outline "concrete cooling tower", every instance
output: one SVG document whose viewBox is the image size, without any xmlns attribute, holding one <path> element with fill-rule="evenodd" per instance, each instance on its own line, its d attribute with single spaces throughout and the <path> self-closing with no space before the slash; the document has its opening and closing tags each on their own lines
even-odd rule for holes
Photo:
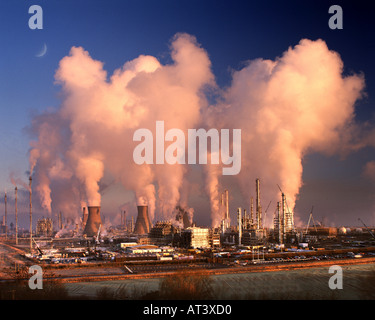
<svg viewBox="0 0 375 320">
<path fill-rule="evenodd" d="M 150 220 L 148 214 L 148 206 L 138 206 L 138 214 L 135 225 L 134 232 L 134 233 L 139 234 L 146 234 L 150 232 L 151 226 Z"/>
<path fill-rule="evenodd" d="M 183 215 L 183 224 L 184 228 L 187 228 L 192 226 L 192 224 L 190 220 L 189 213 L 185 211 Z"/>
<path fill-rule="evenodd" d="M 87 214 L 86 209 L 87 208 L 83 207 L 83 215 L 82 222 L 83 228 L 85 227 L 88 219 L 88 212 Z"/>
<path fill-rule="evenodd" d="M 89 237 L 96 236 L 99 229 L 99 227 L 102 223 L 100 215 L 100 208 L 99 206 L 91 207 L 89 205 L 88 210 L 88 216 L 87 220 L 83 234 L 85 234 Z"/>
</svg>

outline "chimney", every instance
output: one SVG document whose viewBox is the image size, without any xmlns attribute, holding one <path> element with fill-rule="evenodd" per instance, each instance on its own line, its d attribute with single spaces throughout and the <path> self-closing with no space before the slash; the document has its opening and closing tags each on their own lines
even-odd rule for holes
<svg viewBox="0 0 375 320">
<path fill-rule="evenodd" d="M 87 220 L 83 234 L 85 234 L 89 237 L 96 236 L 97 233 L 99 229 L 99 227 L 102 223 L 100 213 L 100 206 L 89 206 L 88 209 L 88 216 Z"/>
<path fill-rule="evenodd" d="M 15 216 L 16 232 L 15 230 L 16 234 L 15 236 L 16 238 L 16 245 L 18 245 L 18 218 L 17 201 L 17 185 L 15 188 Z"/>
<path fill-rule="evenodd" d="M 5 218 L 4 216 L 5 220 L 4 218 L 5 232 L 5 239 L 7 239 L 7 196 L 5 192 L 5 200 L 4 198 L 5 204 Z"/>
<path fill-rule="evenodd" d="M 282 226 L 283 240 L 286 240 L 286 233 L 287 221 L 286 214 L 287 216 L 286 205 L 286 198 L 284 193 L 282 193 Z"/>
<path fill-rule="evenodd" d="M 229 217 L 229 199 L 228 190 L 225 190 L 226 204 L 226 210 L 225 219 L 227 219 L 228 221 Z"/>
<path fill-rule="evenodd" d="M 257 177 L 256 182 L 256 219 L 257 229 L 262 229 L 262 210 L 260 202 L 260 181 Z"/>
<path fill-rule="evenodd" d="M 151 225 L 150 220 L 148 214 L 148 206 L 137 206 L 138 210 L 138 214 L 135 225 L 134 232 L 134 233 L 139 234 L 146 234 L 150 232 Z"/>
<path fill-rule="evenodd" d="M 61 230 L 63 228 L 62 221 L 62 214 L 60 210 L 58 217 L 58 228 Z"/>
<path fill-rule="evenodd" d="M 241 245 L 242 233 L 242 219 L 241 208 L 238 208 L 237 211 L 237 215 L 238 231 L 238 244 Z"/>
<path fill-rule="evenodd" d="M 254 210 L 253 205 L 253 197 L 251 197 L 250 212 L 250 222 L 252 227 L 253 227 L 254 221 L 254 212 L 253 208 Z"/>
</svg>

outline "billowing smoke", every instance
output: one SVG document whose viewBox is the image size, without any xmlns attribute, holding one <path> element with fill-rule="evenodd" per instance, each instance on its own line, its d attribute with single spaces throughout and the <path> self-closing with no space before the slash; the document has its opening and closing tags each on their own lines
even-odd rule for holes
<svg viewBox="0 0 375 320">
<path fill-rule="evenodd" d="M 58 110 L 47 112 L 34 118 L 31 131 L 38 139 L 31 144 L 30 165 L 42 206 L 48 211 L 63 211 L 66 216 L 80 214 L 82 203 L 92 206 L 101 206 L 100 180 L 109 175 L 133 193 L 137 205 L 148 205 L 151 220 L 157 212 L 162 219 L 172 219 L 174 210 L 179 204 L 189 212 L 187 178 L 189 166 L 181 164 L 135 164 L 132 152 L 137 144 L 133 140 L 134 130 L 147 127 L 156 136 L 155 121 L 164 121 L 164 131 L 177 128 L 185 132 L 191 128 L 242 129 L 242 168 L 236 179 L 248 204 L 257 177 L 261 179 L 261 194 L 264 202 L 280 198 L 277 183 L 286 195 L 289 208 L 293 209 L 302 183 L 303 157 L 310 152 L 320 152 L 330 154 L 349 151 L 359 147 L 352 143 L 355 127 L 353 123 L 355 102 L 359 99 L 364 88 L 364 78 L 359 75 L 343 76 L 343 63 L 337 53 L 330 51 L 323 40 L 312 41 L 304 39 L 273 61 L 260 59 L 248 62 L 244 68 L 234 72 L 231 85 L 220 92 L 220 98 L 209 105 L 206 93 L 206 88 L 216 88 L 208 55 L 192 35 L 176 34 L 171 44 L 172 64 L 162 65 L 155 57 L 142 55 L 126 63 L 109 77 L 103 67 L 103 63 L 94 59 L 82 47 L 73 47 L 68 55 L 61 60 L 55 78 L 62 88 L 62 104 Z M 201 191 L 207 192 L 211 206 L 211 218 L 213 226 L 218 226 L 223 217 L 219 211 L 219 200 L 222 166 L 216 165 L 204 165 L 206 184 Z"/>
<path fill-rule="evenodd" d="M 293 210 L 300 189 L 302 185 L 303 159 L 308 152 L 321 152 L 327 154 L 342 152 L 355 147 L 350 144 L 353 122 L 355 101 L 360 98 L 364 85 L 364 77 L 357 75 L 343 76 L 343 63 L 337 53 L 329 50 L 323 40 L 312 41 L 304 39 L 297 45 L 290 48 L 274 61 L 259 59 L 250 62 L 241 70 L 234 72 L 231 86 L 224 92 L 222 101 L 214 110 L 209 110 L 208 116 L 213 118 L 212 123 L 220 117 L 220 126 L 242 129 L 242 170 L 237 177 L 245 199 L 250 203 L 250 193 L 255 187 L 255 179 L 260 178 L 263 204 L 271 201 L 280 201 L 280 193 L 277 184 L 281 187 L 287 198 L 289 210 Z M 219 212 L 215 212 L 217 200 L 217 180 L 212 175 L 212 169 L 208 168 L 211 195 L 213 222 L 217 226 Z"/>
<path fill-rule="evenodd" d="M 68 221 L 64 224 L 62 229 L 61 229 L 56 233 L 55 238 L 73 237 L 74 235 L 78 233 L 79 229 L 79 224 L 80 226 L 82 222 L 80 218 L 81 217 L 77 217 L 73 220 L 74 219 L 68 219 Z"/>
<path fill-rule="evenodd" d="M 224 218 L 222 213 L 224 213 L 220 211 L 220 201 L 219 197 L 220 197 L 219 191 L 220 187 L 220 180 L 219 178 L 221 174 L 221 169 L 219 165 L 212 164 L 214 165 L 208 165 L 206 169 L 206 191 L 209 196 L 210 206 L 211 212 L 211 216 L 212 226 L 216 227 L 220 226 L 221 220 Z"/>
<path fill-rule="evenodd" d="M 16 187 L 18 186 L 16 185 L 21 185 L 25 190 L 29 191 L 30 189 L 29 184 L 28 184 L 18 177 L 16 177 L 14 172 L 11 172 L 10 175 L 10 179 L 12 184 Z"/>
<path fill-rule="evenodd" d="M 30 164 L 34 169 L 34 160 L 37 160 L 35 167 L 36 182 L 41 201 L 49 212 L 56 199 L 74 192 L 75 196 L 66 197 L 65 202 L 76 204 L 77 212 L 81 201 L 86 201 L 89 206 L 99 206 L 101 202 L 99 182 L 107 174 L 112 176 L 128 190 L 133 190 L 138 205 L 148 205 L 150 217 L 153 220 L 156 208 L 164 218 L 171 218 L 172 212 L 179 202 L 186 169 L 184 165 L 136 165 L 133 159 L 133 150 L 136 144 L 133 140 L 134 131 L 139 128 L 147 128 L 155 134 L 155 122 L 163 119 L 166 131 L 175 127 L 184 130 L 197 127 L 200 120 L 201 107 L 207 104 L 203 92 L 204 87 L 214 84 L 210 61 L 207 54 L 199 45 L 194 37 L 186 34 L 177 34 L 171 44 L 171 55 L 173 62 L 168 65 L 162 65 L 155 57 L 142 55 L 135 59 L 126 63 L 108 79 L 102 63 L 93 59 L 83 48 L 73 47 L 68 55 L 61 60 L 55 76 L 56 80 L 62 87 L 62 104 L 58 110 L 35 118 L 31 130 L 39 138 L 31 144 Z M 57 210 L 66 205 L 59 198 L 55 206 Z M 61 191 L 65 186 L 69 191 L 55 195 L 57 189 Z M 72 208 L 64 208 L 70 212 Z"/>
</svg>

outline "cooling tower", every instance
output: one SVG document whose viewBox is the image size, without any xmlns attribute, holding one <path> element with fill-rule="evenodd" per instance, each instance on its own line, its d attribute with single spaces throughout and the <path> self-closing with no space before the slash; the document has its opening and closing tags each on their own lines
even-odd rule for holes
<svg viewBox="0 0 375 320">
<path fill-rule="evenodd" d="M 135 224 L 134 233 L 139 234 L 146 234 L 150 232 L 151 225 L 148 214 L 148 206 L 137 206 L 138 210 L 138 214 L 137 219 Z"/>
<path fill-rule="evenodd" d="M 83 216 L 82 223 L 82 227 L 85 228 L 88 218 L 88 215 L 85 209 L 87 208 L 83 207 Z"/>
<path fill-rule="evenodd" d="M 87 220 L 83 234 L 85 234 L 89 237 L 96 236 L 99 229 L 99 227 L 102 223 L 100 215 L 100 207 L 98 206 L 92 207 L 94 206 L 89 206 L 88 209 L 88 216 Z"/>
<path fill-rule="evenodd" d="M 185 229 L 192 226 L 192 222 L 189 216 L 189 213 L 185 211 L 183 215 L 183 226 Z"/>
</svg>

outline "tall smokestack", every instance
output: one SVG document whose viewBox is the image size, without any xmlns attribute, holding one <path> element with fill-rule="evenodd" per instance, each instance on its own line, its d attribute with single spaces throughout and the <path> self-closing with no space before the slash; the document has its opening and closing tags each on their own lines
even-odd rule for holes
<svg viewBox="0 0 375 320">
<path fill-rule="evenodd" d="M 100 213 L 100 206 L 89 206 L 88 209 L 88 217 L 83 234 L 85 234 L 89 237 L 96 236 L 97 233 L 99 229 L 99 227 L 102 223 Z"/>
<path fill-rule="evenodd" d="M 7 239 L 7 196 L 5 191 L 4 203 L 5 201 L 5 219 L 4 223 L 5 225 L 5 239 Z"/>
<path fill-rule="evenodd" d="M 282 193 L 282 230 L 283 240 L 287 239 L 286 238 L 286 199 L 284 193 Z"/>
<path fill-rule="evenodd" d="M 15 225 L 16 231 L 15 229 L 16 235 L 15 235 L 16 237 L 16 245 L 18 245 L 18 218 L 17 201 L 17 187 L 15 187 Z"/>
<path fill-rule="evenodd" d="M 29 180 L 29 194 L 30 200 L 29 198 L 30 206 L 30 238 L 30 254 L 32 251 L 32 178 L 30 175 Z"/>
<path fill-rule="evenodd" d="M 229 220 L 229 197 L 228 190 L 225 190 L 226 207 L 225 219 Z"/>
<path fill-rule="evenodd" d="M 261 229 L 262 227 L 262 210 L 260 202 L 260 181 L 257 177 L 256 182 L 256 217 L 257 229 Z"/>
<path fill-rule="evenodd" d="M 148 206 L 137 206 L 138 210 L 138 214 L 137 219 L 135 224 L 134 233 L 139 234 L 146 234 L 150 232 L 151 225 L 148 214 Z"/>
<path fill-rule="evenodd" d="M 60 210 L 58 217 L 58 226 L 60 230 L 61 230 L 63 226 L 62 225 L 62 213 Z"/>
<path fill-rule="evenodd" d="M 238 238 L 239 236 L 238 244 L 241 245 L 242 231 L 242 223 L 241 208 L 238 208 L 237 212 L 238 228 Z"/>
<path fill-rule="evenodd" d="M 249 221 L 248 214 L 245 208 L 244 211 L 242 219 L 242 223 L 243 229 L 248 229 L 248 225 Z"/>
<path fill-rule="evenodd" d="M 252 227 L 254 224 L 254 210 L 253 201 L 253 197 L 251 197 L 250 213 L 250 221 Z"/>
<path fill-rule="evenodd" d="M 122 226 L 125 230 L 126 228 L 126 210 L 124 210 L 123 219 L 124 220 Z"/>
</svg>

